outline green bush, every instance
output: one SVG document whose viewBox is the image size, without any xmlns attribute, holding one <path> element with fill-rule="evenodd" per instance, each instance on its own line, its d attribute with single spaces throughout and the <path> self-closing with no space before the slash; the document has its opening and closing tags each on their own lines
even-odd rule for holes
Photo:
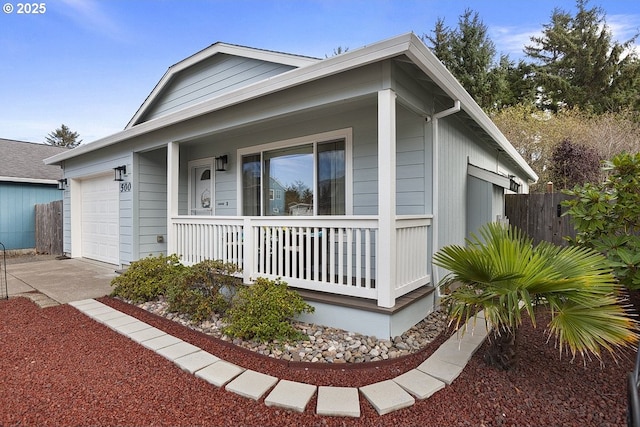
<svg viewBox="0 0 640 427">
<path fill-rule="evenodd" d="M 225 316 L 225 322 L 229 325 L 223 330 L 228 335 L 244 339 L 257 339 L 263 341 L 270 341 L 276 339 L 300 339 L 304 336 L 292 326 L 291 321 L 294 317 L 304 312 L 312 313 L 315 309 L 308 304 L 294 291 L 288 288 L 287 284 L 279 279 L 274 281 L 263 278 L 258 278 L 253 285 L 244 288 L 239 291 L 236 300 Z"/>
<path fill-rule="evenodd" d="M 185 270 L 168 289 L 167 296 L 168 307 L 169 311 L 189 314 L 193 320 L 198 321 L 206 319 L 214 312 L 224 313 L 228 308 L 240 281 L 235 275 L 239 270 L 235 264 L 227 263 L 217 260 L 205 260 Z"/>
<path fill-rule="evenodd" d="M 640 258 L 638 254 L 640 249 L 640 154 L 634 155 L 623 153 L 606 162 L 604 170 L 610 174 L 604 183 L 597 185 L 586 184 L 563 192 L 576 197 L 562 203 L 570 209 L 565 213 L 571 216 L 577 232 L 575 243 L 597 250 L 605 255 L 618 280 L 631 289 L 640 289 Z"/>
<path fill-rule="evenodd" d="M 155 257 L 151 255 L 140 260 L 133 262 L 125 272 L 112 280 L 111 284 L 114 288 L 111 294 L 113 296 L 118 296 L 136 302 L 143 302 L 153 300 L 157 298 L 161 295 L 165 295 L 168 287 L 177 276 L 186 268 L 181 264 L 177 255 L 163 256 L 165 255 L 159 255 Z"/>
</svg>

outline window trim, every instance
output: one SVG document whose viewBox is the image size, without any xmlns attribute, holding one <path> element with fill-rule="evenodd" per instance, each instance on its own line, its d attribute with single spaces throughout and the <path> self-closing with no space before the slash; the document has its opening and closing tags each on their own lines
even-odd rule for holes
<svg viewBox="0 0 640 427">
<path fill-rule="evenodd" d="M 238 149 L 236 154 L 237 186 L 238 190 L 237 207 L 238 214 L 242 216 L 243 209 L 242 158 L 247 155 L 256 154 L 260 155 L 261 166 L 263 162 L 263 152 L 307 144 L 313 144 L 314 166 L 313 178 L 314 192 L 314 199 L 317 195 L 317 166 L 315 166 L 317 159 L 317 144 L 334 140 L 344 139 L 345 143 L 345 215 L 339 216 L 348 216 L 353 215 L 353 171 L 352 148 L 352 128 L 344 128 L 290 139 L 277 141 Z M 264 183 L 260 188 L 261 194 L 261 200 L 264 200 Z M 261 215 L 264 215 L 264 207 L 263 205 Z M 314 211 L 317 204 L 314 203 Z"/>
</svg>

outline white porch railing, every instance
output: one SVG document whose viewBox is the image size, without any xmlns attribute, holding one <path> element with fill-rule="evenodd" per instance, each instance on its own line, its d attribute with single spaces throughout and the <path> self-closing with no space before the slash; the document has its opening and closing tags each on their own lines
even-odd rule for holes
<svg viewBox="0 0 640 427">
<path fill-rule="evenodd" d="M 225 217 L 179 216 L 172 218 L 172 229 L 176 245 L 171 245 L 170 252 L 180 255 L 184 263 L 190 265 L 206 259 L 216 259 L 237 264 L 242 269 L 245 283 L 260 277 L 275 279 L 279 277 L 293 287 L 373 299 L 378 299 L 378 286 L 392 286 L 375 282 L 380 260 L 377 255 L 378 236 L 378 218 L 369 216 L 347 217 L 324 216 L 306 217 Z M 394 288 L 394 296 L 400 296 L 428 282 L 428 232 L 431 222 L 430 217 L 399 217 L 396 221 L 397 254 L 395 259 L 397 278 Z"/>
</svg>

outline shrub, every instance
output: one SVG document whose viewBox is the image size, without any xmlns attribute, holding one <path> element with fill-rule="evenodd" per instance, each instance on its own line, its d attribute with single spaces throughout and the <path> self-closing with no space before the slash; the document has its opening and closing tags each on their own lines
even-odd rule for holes
<svg viewBox="0 0 640 427">
<path fill-rule="evenodd" d="M 198 321 L 203 320 L 211 316 L 213 312 L 224 313 L 230 305 L 231 300 L 235 294 L 235 290 L 240 281 L 237 277 L 232 276 L 240 270 L 235 264 L 227 263 L 217 260 L 205 260 L 185 270 L 168 289 L 167 298 L 169 311 L 189 314 L 193 320 Z"/>
<path fill-rule="evenodd" d="M 112 280 L 111 284 L 114 288 L 111 294 L 113 296 L 118 296 L 136 302 L 140 302 L 149 301 L 157 298 L 161 295 L 165 295 L 169 284 L 186 268 L 181 264 L 177 255 L 163 256 L 165 255 L 159 255 L 155 257 L 151 255 L 140 260 L 133 262 L 125 272 Z"/>
<path fill-rule="evenodd" d="M 577 232 L 575 243 L 598 250 L 607 257 L 617 279 L 631 289 L 640 289 L 640 257 L 637 253 L 640 249 L 640 154 L 631 155 L 623 153 L 614 157 L 611 161 L 605 163 L 605 170 L 610 174 L 604 183 L 597 185 L 586 184 L 563 192 L 576 197 L 563 203 L 570 208 L 565 214 L 571 215 Z"/>
<path fill-rule="evenodd" d="M 315 309 L 308 304 L 294 291 L 288 288 L 287 284 L 279 279 L 273 281 L 263 278 L 258 278 L 253 285 L 244 288 L 239 291 L 236 300 L 225 316 L 225 322 L 229 325 L 223 330 L 228 335 L 244 339 L 257 339 L 263 341 L 270 341 L 276 339 L 300 339 L 304 336 L 292 326 L 291 321 L 294 317 L 304 312 L 312 313 Z"/>
</svg>

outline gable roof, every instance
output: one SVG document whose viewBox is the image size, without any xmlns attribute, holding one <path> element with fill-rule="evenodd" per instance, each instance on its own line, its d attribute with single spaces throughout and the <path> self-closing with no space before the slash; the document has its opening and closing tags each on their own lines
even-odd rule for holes
<svg viewBox="0 0 640 427">
<path fill-rule="evenodd" d="M 297 68 L 318 62 L 321 59 L 297 55 L 218 42 L 169 67 L 163 76 L 128 123 L 125 129 L 131 128 L 140 122 L 173 81 L 182 73 L 192 67 L 208 59 L 218 55 L 229 55 L 289 66 L 293 68 Z"/>
<path fill-rule="evenodd" d="M 62 171 L 59 166 L 43 163 L 44 159 L 52 156 L 70 151 L 68 148 L 28 142 L 5 139 L 0 139 L 0 177 L 0 181 L 9 182 L 21 182 L 34 183 L 55 184 L 58 179 L 62 178 Z"/>
<path fill-rule="evenodd" d="M 481 130 L 498 150 L 505 153 L 527 176 L 532 181 L 537 181 L 538 176 L 457 80 L 415 34 L 409 33 L 321 60 L 312 60 L 309 64 L 246 86 L 174 112 L 127 128 L 120 132 L 79 147 L 68 153 L 62 153 L 45 160 L 49 164 L 56 164 L 68 159 L 142 135 L 200 116 L 254 99 L 380 61 L 403 56 L 407 58 L 451 99 L 460 103 L 461 109 L 475 128 Z"/>
</svg>

